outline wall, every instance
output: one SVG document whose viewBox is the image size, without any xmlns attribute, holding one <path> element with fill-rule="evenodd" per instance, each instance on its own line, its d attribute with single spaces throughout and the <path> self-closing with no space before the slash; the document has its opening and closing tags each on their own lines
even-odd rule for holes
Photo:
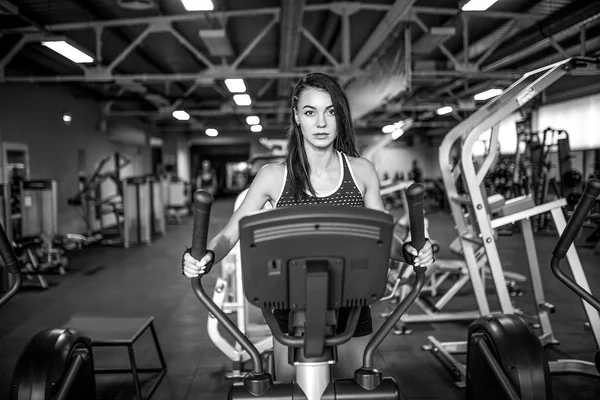
<svg viewBox="0 0 600 400">
<path fill-rule="evenodd" d="M 169 132 L 164 134 L 163 157 L 163 162 L 167 168 L 171 166 L 172 170 L 171 174 L 186 182 L 190 182 L 191 177 L 190 170 L 190 154 L 189 150 L 190 142 L 187 134 L 175 132 Z"/>
<path fill-rule="evenodd" d="M 78 192 L 78 168 L 80 161 L 77 153 L 85 149 L 84 172 L 88 177 L 102 159 L 119 151 L 133 162 L 121 172 L 124 177 L 135 175 L 150 173 L 150 149 L 147 141 L 142 139 L 152 130 L 143 124 L 129 120 L 113 121 L 106 125 L 106 129 L 100 129 L 100 103 L 88 97 L 75 97 L 69 89 L 64 86 L 54 85 L 43 86 L 34 84 L 24 85 L 2 84 L 0 90 L 0 138 L 1 142 L 14 142 L 26 144 L 29 150 L 30 179 L 53 179 L 57 181 L 58 191 L 57 195 L 59 232 L 85 232 L 85 224 L 75 209 L 67 204 L 67 199 Z M 66 109 L 72 115 L 72 123 L 66 127 L 61 116 Z M 135 144 L 131 144 L 133 137 L 137 138 Z M 113 166 L 106 166 L 106 170 L 110 170 Z"/>
<path fill-rule="evenodd" d="M 417 160 L 420 167 L 422 169 L 424 178 L 436 178 L 441 177 L 437 155 L 437 148 L 432 148 L 431 144 L 421 139 L 422 138 L 416 131 L 405 135 L 411 135 L 410 145 L 405 141 L 400 139 L 377 151 L 373 156 L 373 162 L 381 180 L 386 172 L 391 178 L 397 173 L 404 173 L 405 177 L 408 178 L 408 174 L 412 167 L 413 160 Z M 357 146 L 360 154 L 363 154 L 366 148 L 375 144 L 378 140 L 382 140 L 384 134 L 361 134 L 357 136 Z"/>
<path fill-rule="evenodd" d="M 558 130 L 564 130 L 568 133 L 571 152 L 571 164 L 574 169 L 583 173 L 585 178 L 594 171 L 594 149 L 600 148 L 600 93 L 580 98 L 552 104 L 542 105 L 534 115 L 532 130 L 542 133 L 548 127 Z M 519 113 L 514 113 L 500 123 L 499 136 L 500 150 L 502 154 L 515 154 L 517 143 L 516 121 L 521 120 Z M 480 140 L 474 150 L 475 155 L 484 155 L 485 147 L 489 142 L 489 131 L 481 135 Z M 555 146 L 550 156 L 552 166 L 549 172 L 551 177 L 558 177 L 558 156 Z"/>
</svg>

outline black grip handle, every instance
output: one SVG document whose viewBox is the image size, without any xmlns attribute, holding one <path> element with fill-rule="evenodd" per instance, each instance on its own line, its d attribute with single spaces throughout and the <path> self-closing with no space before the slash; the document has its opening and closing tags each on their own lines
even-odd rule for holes
<svg viewBox="0 0 600 400">
<path fill-rule="evenodd" d="M 194 218 L 192 239 L 191 254 L 193 257 L 199 260 L 205 255 L 207 241 L 211 207 L 214 199 L 209 192 L 202 190 L 197 190 L 194 194 L 193 198 L 194 210 Z"/>
<path fill-rule="evenodd" d="M 421 250 L 425 243 L 425 230 L 424 223 L 423 202 L 425 189 L 423 185 L 414 182 L 406 191 L 411 234 L 411 244 L 417 251 Z"/>
<path fill-rule="evenodd" d="M 566 226 L 560 237 L 558 242 L 555 247 L 553 253 L 554 257 L 561 259 L 565 257 L 568 250 L 572 244 L 577 234 L 581 228 L 589 212 L 600 194 L 600 180 L 594 179 L 590 179 L 586 184 L 584 192 Z"/>
<path fill-rule="evenodd" d="M 15 253 L 10 241 L 7 236 L 3 226 L 0 224 L 0 254 L 9 272 L 13 274 L 18 274 L 21 268 L 19 261 L 15 254 Z"/>
</svg>

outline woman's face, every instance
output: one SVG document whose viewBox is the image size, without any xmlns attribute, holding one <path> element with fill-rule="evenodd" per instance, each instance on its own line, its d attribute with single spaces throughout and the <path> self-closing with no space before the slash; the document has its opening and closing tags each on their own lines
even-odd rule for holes
<svg viewBox="0 0 600 400">
<path fill-rule="evenodd" d="M 294 116 L 296 124 L 300 127 L 306 145 L 311 145 L 317 148 L 323 148 L 332 145 L 338 134 L 334 105 L 328 92 L 326 91 L 309 87 L 302 91 L 299 97 L 296 110 L 294 110 Z"/>
</svg>

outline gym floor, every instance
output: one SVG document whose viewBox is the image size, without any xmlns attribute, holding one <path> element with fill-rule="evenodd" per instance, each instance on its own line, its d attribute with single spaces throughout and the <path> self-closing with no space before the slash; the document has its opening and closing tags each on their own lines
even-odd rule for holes
<svg viewBox="0 0 600 400">
<path fill-rule="evenodd" d="M 18 356 L 30 337 L 40 330 L 63 325 L 74 315 L 130 317 L 153 316 L 158 335 L 168 367 L 167 375 L 154 394 L 152 399 L 225 399 L 230 382 L 223 377 L 231 363 L 211 342 L 206 333 L 207 312 L 193 294 L 188 280 L 179 273 L 181 254 L 190 241 L 192 224 L 190 218 L 177 225 L 170 225 L 166 236 L 156 239 L 151 245 L 125 249 L 113 247 L 87 248 L 71 257 L 67 276 L 48 276 L 53 285 L 49 290 L 25 288 L 0 311 L 0 399 L 7 399 L 11 375 Z M 456 388 L 448 371 L 428 352 L 421 350 L 427 336 L 432 335 L 443 341 L 465 340 L 467 324 L 439 323 L 414 325 L 412 336 L 388 336 L 376 354 L 375 365 L 386 374 L 397 379 L 404 399 L 464 399 L 464 389 Z M 555 236 L 538 234 L 536 243 L 548 301 L 557 307 L 552 319 L 554 331 L 561 344 L 549 353 L 552 358 L 570 356 L 591 361 L 595 348 L 591 334 L 583 330 L 585 315 L 578 299 L 555 279 L 549 269 L 550 255 L 556 240 Z M 553 380 L 555 399 L 600 399 L 600 380 L 579 376 L 558 376 Z M 102 375 L 97 377 L 98 398 L 105 400 L 134 399 L 135 395 L 129 375 L 115 376 Z M 498 238 L 504 268 L 523 273 L 524 246 L 521 235 L 516 233 L 511 236 Z M 442 244 L 438 258 L 454 258 L 447 249 L 454 236 L 452 217 L 442 212 L 428 214 L 431 234 Z M 580 248 L 579 253 L 592 288 L 600 288 L 600 255 L 594 255 L 590 250 Z M 219 200 L 214 204 L 209 236 L 213 235 L 225 224 L 233 206 L 233 198 Z M 94 349 L 96 366 L 127 365 L 126 350 Z M 143 366 L 158 362 L 147 334 L 136 343 L 135 350 Z M 466 296 L 458 296 L 448 307 L 459 311 L 474 304 L 466 289 Z M 531 311 L 530 288 L 524 285 L 525 296 L 516 300 L 522 309 Z M 210 292 L 220 271 L 216 267 L 204 281 Z M 377 304 L 372 314 L 377 317 L 389 304 Z M 143 389 L 147 388 L 153 376 L 147 376 Z M 381 325 L 381 319 L 376 317 L 377 325 Z"/>
</svg>

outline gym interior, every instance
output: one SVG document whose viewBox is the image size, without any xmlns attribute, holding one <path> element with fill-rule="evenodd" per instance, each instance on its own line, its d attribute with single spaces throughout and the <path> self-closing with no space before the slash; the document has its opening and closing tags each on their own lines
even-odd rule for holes
<svg viewBox="0 0 600 400">
<path fill-rule="evenodd" d="M 0 221 L 4 230 L 0 243 L 0 399 L 292 399 L 599 399 L 600 391 L 600 1 L 581 0 L 397 0 L 355 1 L 275 0 L 0 0 Z M 265 210 L 240 222 L 241 242 L 201 280 L 182 276 L 182 256 L 189 247 L 196 256 L 226 224 L 263 166 L 286 161 L 292 119 L 291 98 L 295 82 L 312 71 L 335 76 L 348 97 L 358 153 L 376 168 L 384 211 L 319 213 L 318 206 L 301 217 L 286 209 Z M 333 379 L 328 373 L 340 335 L 324 336 L 341 303 L 323 292 L 348 300 L 347 285 L 362 293 L 356 304 L 370 305 L 377 342 L 356 375 Z M 423 229 L 433 246 L 436 261 L 425 270 L 384 257 L 376 267 L 363 260 L 383 258 L 376 246 L 389 245 L 392 232 L 405 240 L 410 230 L 415 243 L 422 241 Z M 274 295 L 281 290 L 286 300 L 300 298 L 294 317 L 301 318 L 291 337 L 272 330 L 269 308 L 279 307 Z M 273 339 L 289 341 L 298 376 L 293 382 L 272 381 Z M 250 236 L 280 230 L 261 239 L 284 263 L 254 251 Z M 378 269 L 361 282 L 358 278 L 365 263 Z M 293 254 L 305 264 L 295 276 Z M 288 280 L 275 286 L 284 269 Z M 336 262 L 349 266 L 341 274 Z M 372 280 L 374 295 L 365 289 Z"/>
</svg>

